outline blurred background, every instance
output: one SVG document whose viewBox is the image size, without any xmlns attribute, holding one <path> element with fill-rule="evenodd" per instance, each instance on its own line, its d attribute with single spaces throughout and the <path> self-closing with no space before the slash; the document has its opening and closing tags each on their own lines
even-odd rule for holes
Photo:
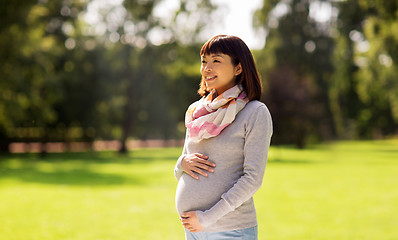
<svg viewBox="0 0 398 240">
<path fill-rule="evenodd" d="M 0 238 L 10 240 L 55 240 L 128 239 L 169 240 L 183 239 L 184 234 L 173 202 L 177 183 L 173 175 L 174 164 L 181 153 L 185 131 L 184 117 L 187 106 L 200 98 L 196 93 L 200 80 L 200 48 L 205 41 L 216 34 L 230 34 L 240 36 L 253 52 L 264 86 L 263 102 L 267 104 L 273 117 L 274 130 L 263 187 L 254 195 L 258 217 L 260 239 L 285 240 L 398 240 L 398 163 L 398 2 L 394 0 L 249 0 L 19 0 L 1 0 L 0 8 Z"/>
<path fill-rule="evenodd" d="M 234 34 L 246 41 L 254 54 L 265 90 L 262 98 L 272 113 L 275 128 L 272 145 L 289 144 L 302 148 L 311 143 L 341 139 L 382 139 L 398 135 L 398 2 L 390 0 L 361 0 L 355 1 L 333 0 L 264 0 L 250 1 L 170 0 L 57 0 L 7 0 L 0 3 L 0 151 L 65 151 L 74 147 L 99 149 L 109 147 L 125 152 L 135 146 L 133 140 L 160 140 L 169 145 L 180 145 L 185 133 L 184 115 L 188 105 L 199 98 L 196 92 L 200 79 L 200 47 L 209 38 L 216 34 Z"/>
</svg>

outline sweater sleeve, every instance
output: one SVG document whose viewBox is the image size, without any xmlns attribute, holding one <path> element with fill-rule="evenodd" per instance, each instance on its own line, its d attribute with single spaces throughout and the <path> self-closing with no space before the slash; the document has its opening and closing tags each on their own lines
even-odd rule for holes
<svg viewBox="0 0 398 240">
<path fill-rule="evenodd" d="M 174 169 L 174 175 L 177 180 L 178 181 L 182 175 L 183 174 L 183 170 L 181 166 L 181 163 L 184 158 L 187 154 L 187 143 L 188 131 L 187 129 L 185 138 L 184 147 L 182 153 L 182 154 L 178 159 Z"/>
<path fill-rule="evenodd" d="M 272 127 L 272 121 L 270 113 L 265 105 L 258 106 L 246 125 L 246 132 L 244 148 L 244 153 L 243 174 L 233 186 L 226 192 L 222 195 L 220 200 L 212 207 L 205 211 L 196 211 L 198 219 L 202 226 L 207 227 L 214 223 L 228 213 L 234 210 L 252 197 L 261 186 L 265 170 L 270 142 L 273 130 Z"/>
</svg>

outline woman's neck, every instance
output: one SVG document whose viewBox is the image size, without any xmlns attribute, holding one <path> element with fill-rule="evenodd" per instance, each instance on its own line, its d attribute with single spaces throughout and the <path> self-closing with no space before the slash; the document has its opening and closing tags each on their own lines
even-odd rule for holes
<svg viewBox="0 0 398 240">
<path fill-rule="evenodd" d="M 214 98 L 215 98 L 220 95 L 221 95 L 226 91 L 229 89 L 230 89 L 236 85 L 234 82 L 233 84 L 231 84 L 227 86 L 221 87 L 217 89 L 213 89 L 215 90 Z"/>
</svg>

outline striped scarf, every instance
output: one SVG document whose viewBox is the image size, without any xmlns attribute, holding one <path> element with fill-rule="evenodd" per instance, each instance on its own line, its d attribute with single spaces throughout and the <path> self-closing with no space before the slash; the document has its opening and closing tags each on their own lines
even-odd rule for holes
<svg viewBox="0 0 398 240">
<path fill-rule="evenodd" d="M 216 91 L 212 90 L 208 95 L 203 97 L 198 101 L 190 105 L 186 113 L 185 120 L 185 124 L 188 130 L 190 139 L 196 142 L 198 142 L 203 139 L 208 139 L 217 136 L 225 128 L 233 122 L 236 116 L 245 106 L 249 101 L 249 100 L 241 85 L 235 85 L 235 86 L 227 90 L 213 100 Z"/>
</svg>

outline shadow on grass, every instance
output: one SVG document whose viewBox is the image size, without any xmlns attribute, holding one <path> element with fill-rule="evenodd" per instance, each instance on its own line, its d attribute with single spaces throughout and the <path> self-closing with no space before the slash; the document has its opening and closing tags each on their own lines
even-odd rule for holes
<svg viewBox="0 0 398 240">
<path fill-rule="evenodd" d="M 162 160 L 168 160 L 175 161 L 178 159 L 179 155 L 174 152 L 167 151 L 163 151 L 160 149 L 146 149 L 144 150 L 139 150 L 128 153 L 130 154 L 124 155 L 114 151 L 104 152 L 74 152 L 52 153 L 48 153 L 43 157 L 38 153 L 24 153 L 4 154 L 0 154 L 0 163 L 5 160 L 12 159 L 19 159 L 25 162 L 35 162 L 39 161 L 46 162 L 60 162 L 69 161 L 80 160 L 84 161 L 88 163 L 115 163 L 122 164 L 141 163 L 157 161 Z"/>
<path fill-rule="evenodd" d="M 282 158 L 284 159 L 278 158 L 271 158 L 268 160 L 268 164 L 313 164 L 320 163 L 320 162 L 308 160 L 300 160 L 290 159 Z"/>
<path fill-rule="evenodd" d="M 129 155 L 121 155 L 116 152 L 102 152 L 58 153 L 49 153 L 43 158 L 38 154 L 27 153 L 21 154 L 6 154 L 0 155 L 0 180 L 7 179 L 13 179 L 24 182 L 61 185 L 83 186 L 132 185 L 146 185 L 151 184 L 155 181 L 147 178 L 149 177 L 143 174 L 110 173 L 98 172 L 91 168 L 93 165 L 104 164 L 112 164 L 125 165 L 132 165 L 137 164 L 141 165 L 152 164 L 157 161 L 171 160 L 176 161 L 177 157 L 175 151 L 170 150 L 164 151 L 163 150 L 142 150 L 130 153 Z"/>
<path fill-rule="evenodd" d="M 60 170 L 53 171 L 49 172 L 41 171 L 37 169 L 31 168 L 20 168 L 16 169 L 4 168 L 0 168 L 0 179 L 16 179 L 20 181 L 26 182 L 46 184 L 64 185 L 79 186 L 93 186 L 116 185 L 145 185 L 146 183 L 145 179 L 132 176 L 126 177 L 118 174 L 100 173 L 93 172 L 86 169 Z"/>
</svg>

